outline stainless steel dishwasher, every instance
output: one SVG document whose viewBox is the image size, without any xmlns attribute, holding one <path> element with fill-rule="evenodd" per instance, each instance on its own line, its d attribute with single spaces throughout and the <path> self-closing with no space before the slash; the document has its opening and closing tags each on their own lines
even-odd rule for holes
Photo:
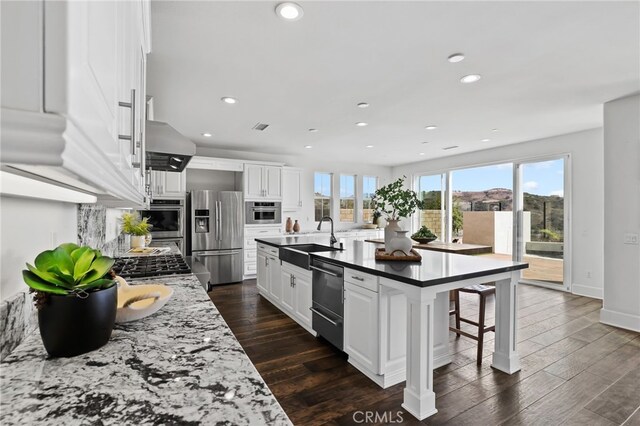
<svg viewBox="0 0 640 426">
<path fill-rule="evenodd" d="M 341 350 L 343 349 L 343 324 L 344 302 L 344 271 L 343 267 L 318 259 L 312 258 L 310 268 L 312 271 L 312 327 L 319 335 Z"/>
</svg>

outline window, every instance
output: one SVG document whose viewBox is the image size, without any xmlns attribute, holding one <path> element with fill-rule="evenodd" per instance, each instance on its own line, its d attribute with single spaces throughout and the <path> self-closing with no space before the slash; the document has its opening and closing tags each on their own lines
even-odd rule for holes
<svg viewBox="0 0 640 426">
<path fill-rule="evenodd" d="M 418 177 L 417 187 L 418 197 L 422 200 L 423 204 L 422 209 L 419 213 L 418 227 L 426 226 L 432 232 L 437 236 L 439 241 L 445 241 L 445 228 L 444 224 L 445 218 L 443 204 L 443 175 L 422 175 Z"/>
<path fill-rule="evenodd" d="M 366 223 L 373 223 L 373 215 L 374 209 L 372 199 L 374 194 L 378 187 L 378 177 L 368 176 L 363 176 L 363 221 Z"/>
<path fill-rule="evenodd" d="M 340 175 L 340 222 L 356 222 L 355 207 L 356 202 L 355 191 L 355 175 Z"/>
<path fill-rule="evenodd" d="M 316 172 L 314 175 L 314 199 L 315 221 L 320 221 L 323 216 L 331 216 L 332 183 L 332 175 L 329 173 L 320 173 Z"/>
</svg>

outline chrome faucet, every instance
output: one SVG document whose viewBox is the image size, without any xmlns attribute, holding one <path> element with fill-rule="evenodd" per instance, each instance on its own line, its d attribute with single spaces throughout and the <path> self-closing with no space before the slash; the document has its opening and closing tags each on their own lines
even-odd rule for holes
<svg viewBox="0 0 640 426">
<path fill-rule="evenodd" d="M 317 229 L 319 231 L 321 230 L 321 226 L 323 221 L 327 218 L 329 220 L 331 224 L 331 228 L 330 245 L 332 248 L 337 242 L 337 240 L 334 234 L 334 223 L 331 217 L 329 216 L 323 216 L 319 222 Z"/>
</svg>

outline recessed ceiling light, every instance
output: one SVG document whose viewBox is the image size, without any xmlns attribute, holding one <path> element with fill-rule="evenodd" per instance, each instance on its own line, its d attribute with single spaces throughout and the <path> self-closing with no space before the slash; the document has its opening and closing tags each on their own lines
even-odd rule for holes
<svg viewBox="0 0 640 426">
<path fill-rule="evenodd" d="M 309 128 L 308 131 L 311 132 L 318 132 L 318 129 L 313 128 Z"/>
<path fill-rule="evenodd" d="M 424 128 L 428 130 L 433 130 L 437 129 L 437 126 L 435 125 L 429 125 Z"/>
<path fill-rule="evenodd" d="M 310 145 L 306 145 L 305 147 L 306 149 L 310 149 L 313 147 Z"/>
<path fill-rule="evenodd" d="M 375 146 L 371 145 L 366 145 L 366 148 L 372 148 Z"/>
<path fill-rule="evenodd" d="M 423 144 L 428 144 L 429 142 L 428 141 L 424 141 L 424 142 L 421 143 Z"/>
<path fill-rule="evenodd" d="M 481 142 L 488 142 L 491 140 L 487 138 L 484 139 L 482 139 Z"/>
<path fill-rule="evenodd" d="M 365 108 L 369 107 L 369 103 L 363 102 L 361 102 L 356 105 L 360 108 Z"/>
<path fill-rule="evenodd" d="M 460 146 L 451 146 L 442 148 L 444 150 L 448 150 L 457 148 Z"/>
<path fill-rule="evenodd" d="M 494 128 L 490 130 L 492 130 L 492 132 L 496 132 L 500 130 L 498 128 Z"/>
<path fill-rule="evenodd" d="M 426 154 L 424 152 L 420 152 L 419 155 L 422 156 Z"/>
<path fill-rule="evenodd" d="M 357 126 L 362 127 L 369 125 L 367 124 L 369 123 L 363 122 L 358 122 L 354 124 Z"/>
<path fill-rule="evenodd" d="M 213 135 L 210 133 L 202 133 L 202 136 L 206 137 L 210 137 Z"/>
<path fill-rule="evenodd" d="M 229 104 L 233 104 L 237 103 L 237 99 L 236 99 L 232 97 L 222 97 L 221 100 L 226 103 Z"/>
<path fill-rule="evenodd" d="M 462 77 L 460 80 L 463 83 L 467 84 L 476 82 L 481 79 L 481 76 L 476 74 L 470 74 L 472 75 L 467 75 Z"/>
<path fill-rule="evenodd" d="M 466 57 L 461 53 L 454 53 L 448 57 L 448 61 L 452 63 L 462 62 L 461 61 Z"/>
<path fill-rule="evenodd" d="M 278 16 L 285 20 L 290 21 L 295 21 L 300 19 L 304 14 L 302 7 L 295 3 L 288 2 L 277 4 L 275 11 Z"/>
</svg>

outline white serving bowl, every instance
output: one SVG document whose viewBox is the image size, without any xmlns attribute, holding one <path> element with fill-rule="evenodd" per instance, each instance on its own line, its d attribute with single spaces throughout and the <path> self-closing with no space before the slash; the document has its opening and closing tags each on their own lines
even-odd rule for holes
<svg viewBox="0 0 640 426">
<path fill-rule="evenodd" d="M 173 289 L 167 285 L 159 284 L 151 284 L 129 285 L 122 277 L 117 276 L 116 279 L 118 285 L 116 323 L 122 323 L 137 320 L 151 315 L 161 309 L 167 302 L 173 293 Z"/>
</svg>

